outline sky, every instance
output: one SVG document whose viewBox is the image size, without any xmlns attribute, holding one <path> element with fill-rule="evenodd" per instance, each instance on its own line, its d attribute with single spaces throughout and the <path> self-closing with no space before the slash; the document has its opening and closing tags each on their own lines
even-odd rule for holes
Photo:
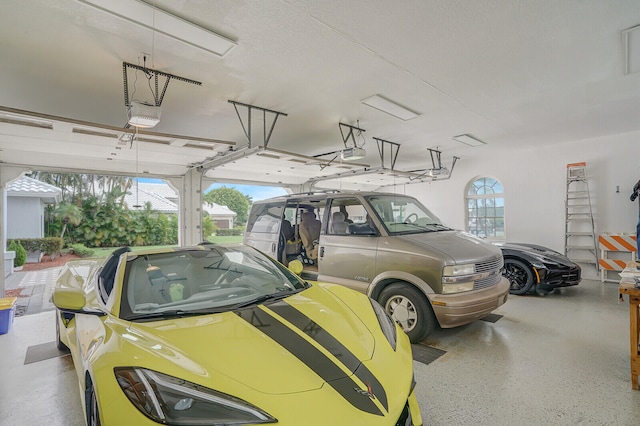
<svg viewBox="0 0 640 426">
<path fill-rule="evenodd" d="M 210 185 L 207 189 L 203 190 L 205 194 L 210 191 L 224 186 L 235 189 L 242 193 L 251 197 L 253 201 L 257 201 L 287 194 L 286 190 L 281 187 L 277 187 L 254 185 L 245 185 L 229 183 L 217 183 Z M 159 179 L 149 178 L 139 178 L 139 182 L 152 183 L 162 183 L 163 181 Z"/>
<path fill-rule="evenodd" d="M 216 183 L 210 186 L 203 192 L 206 193 L 212 190 L 225 186 L 228 188 L 234 188 L 242 193 L 251 197 L 253 201 L 257 201 L 287 194 L 286 190 L 281 187 L 259 186 L 248 185 Z"/>
</svg>

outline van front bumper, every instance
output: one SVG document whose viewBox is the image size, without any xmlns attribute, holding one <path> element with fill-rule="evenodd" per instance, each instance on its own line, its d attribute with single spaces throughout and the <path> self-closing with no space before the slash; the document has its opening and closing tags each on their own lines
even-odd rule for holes
<svg viewBox="0 0 640 426">
<path fill-rule="evenodd" d="M 441 328 L 450 328 L 466 324 L 482 318 L 486 316 L 506 302 L 509 292 L 510 286 L 508 280 L 502 277 L 499 283 L 493 286 L 484 289 L 454 294 L 432 294 L 428 295 L 436 317 Z"/>
</svg>

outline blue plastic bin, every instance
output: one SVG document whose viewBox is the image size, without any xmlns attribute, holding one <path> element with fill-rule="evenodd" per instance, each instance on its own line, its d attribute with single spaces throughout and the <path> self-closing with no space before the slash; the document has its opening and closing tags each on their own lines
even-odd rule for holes
<svg viewBox="0 0 640 426">
<path fill-rule="evenodd" d="M 8 333 L 11 328 L 13 324 L 15 313 L 17 297 L 7 297 L 5 298 L 0 298 L 0 334 L 4 334 Z"/>
</svg>

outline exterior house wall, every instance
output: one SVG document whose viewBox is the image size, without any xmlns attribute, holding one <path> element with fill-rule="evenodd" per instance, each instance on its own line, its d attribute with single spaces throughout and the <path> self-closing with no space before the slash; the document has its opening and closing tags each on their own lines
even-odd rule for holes
<svg viewBox="0 0 640 426">
<path fill-rule="evenodd" d="M 233 227 L 233 217 L 222 217 L 211 215 L 210 216 L 211 218 L 214 222 L 218 229 L 232 229 Z"/>
<path fill-rule="evenodd" d="M 40 198 L 32 197 L 15 197 L 9 196 L 7 199 L 7 239 L 24 238 L 44 238 L 44 206 Z"/>
</svg>

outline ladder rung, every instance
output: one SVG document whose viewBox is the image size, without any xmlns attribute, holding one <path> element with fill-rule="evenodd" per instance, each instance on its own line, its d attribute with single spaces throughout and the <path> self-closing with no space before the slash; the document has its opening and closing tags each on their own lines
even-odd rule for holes
<svg viewBox="0 0 640 426">
<path fill-rule="evenodd" d="M 597 271 L 598 267 L 598 260 L 595 235 L 595 224 L 592 209 L 586 170 L 586 163 L 575 163 L 568 166 L 567 173 L 565 212 L 565 254 L 574 262 L 579 263 L 594 264 Z M 569 231 L 569 228 L 576 229 L 581 229 L 584 231 Z M 569 256 L 569 252 L 577 256 Z M 588 236 L 591 241 L 585 240 Z M 585 230 L 590 228 L 590 232 Z"/>
<path fill-rule="evenodd" d="M 573 258 L 569 257 L 571 258 L 569 259 L 577 263 L 598 264 L 596 263 L 598 262 L 594 259 L 575 258 Z"/>
<path fill-rule="evenodd" d="M 594 256 L 595 254 L 595 248 L 592 246 L 586 247 L 588 246 L 579 246 L 567 245 L 566 249 L 568 250 L 583 251 L 587 251 L 594 252 Z"/>
</svg>

